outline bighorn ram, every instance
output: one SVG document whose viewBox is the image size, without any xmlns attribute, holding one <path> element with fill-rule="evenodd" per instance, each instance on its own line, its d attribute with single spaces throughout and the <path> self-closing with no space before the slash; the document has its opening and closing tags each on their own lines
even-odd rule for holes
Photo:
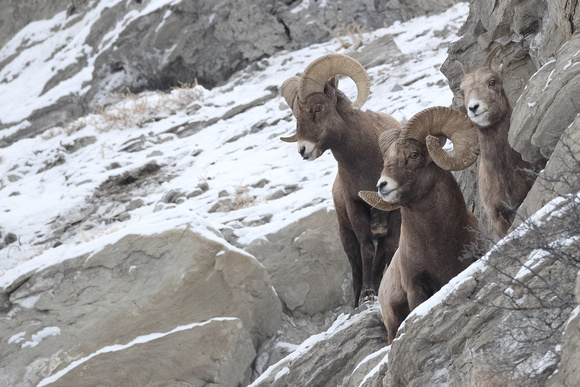
<svg viewBox="0 0 580 387">
<path fill-rule="evenodd" d="M 403 130 L 393 129 L 382 133 L 379 140 L 384 159 L 384 167 L 377 184 L 378 192 L 361 192 L 360 196 L 371 205 L 384 210 L 392 210 L 400 206 L 402 221 L 399 247 L 381 282 L 378 296 L 385 325 L 388 332 L 388 342 L 392 342 L 400 325 L 410 312 L 436 292 L 452 278 L 472 263 L 474 259 L 461 259 L 467 247 L 477 241 L 477 219 L 467 208 L 458 184 L 450 171 L 464 169 L 474 163 L 478 155 L 477 134 L 474 126 L 465 114 L 443 107 L 434 107 L 422 111 L 411 118 Z M 445 136 L 453 142 L 454 148 L 451 152 L 444 151 L 435 136 Z"/>
<path fill-rule="evenodd" d="M 378 142 L 379 134 L 389 128 L 401 128 L 400 124 L 387 114 L 359 110 L 369 96 L 370 80 L 363 66 L 355 60 L 343 55 L 329 54 L 317 59 L 307 66 L 302 76 L 293 76 L 283 83 L 281 93 L 292 110 L 297 122 L 296 133 L 290 137 L 280 138 L 287 142 L 297 142 L 299 152 L 304 160 L 314 160 L 329 148 L 338 163 L 338 172 L 332 189 L 332 193 L 337 215 L 341 240 L 352 270 L 355 307 L 361 302 L 376 295 L 383 273 L 398 245 L 400 226 L 400 211 L 382 212 L 372 208 L 357 196 L 359 191 L 372 189 L 380 175 L 382 158 Z M 357 100 L 352 104 L 338 88 L 338 74 L 349 76 L 357 85 Z"/>
<path fill-rule="evenodd" d="M 478 135 L 481 152 L 481 157 L 479 167 L 479 196 L 487 213 L 493 221 L 495 230 L 501 239 L 506 235 L 515 217 L 517 209 L 521 204 L 535 181 L 535 174 L 545 166 L 546 160 L 541 160 L 535 164 L 531 164 L 523 160 L 520 154 L 511 147 L 508 142 L 508 135 L 512 110 L 502 85 L 503 79 L 503 64 L 496 69 L 492 69 L 492 60 L 501 46 L 498 45 L 490 51 L 482 67 L 467 74 L 462 65 L 458 62 L 464 74 L 464 78 L 460 86 L 468 116 L 478 127 Z"/>
</svg>

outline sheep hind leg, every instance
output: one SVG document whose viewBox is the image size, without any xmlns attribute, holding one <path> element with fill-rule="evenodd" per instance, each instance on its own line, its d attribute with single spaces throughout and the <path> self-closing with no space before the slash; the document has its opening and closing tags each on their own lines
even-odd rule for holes
<svg viewBox="0 0 580 387">
<path fill-rule="evenodd" d="M 385 232 L 377 238 L 377 243 L 375 257 L 373 264 L 373 286 L 378 294 L 380 284 L 386 269 L 391 263 L 393 257 L 398 247 L 400 236 L 400 226 L 401 220 L 400 215 L 400 211 L 390 211 L 387 216 Z"/>
<path fill-rule="evenodd" d="M 501 238 L 505 237 L 508 233 L 512 223 L 515 217 L 516 212 L 504 206 L 500 208 L 496 208 L 493 219 L 494 226 L 499 237 Z"/>
<path fill-rule="evenodd" d="M 437 291 L 442 287 L 430 276 L 426 273 L 417 273 L 414 278 L 412 287 L 408 291 L 407 298 L 409 307 L 411 311 L 421 304 L 433 295 Z"/>
<path fill-rule="evenodd" d="M 377 260 L 375 253 L 376 249 L 375 244 L 371 241 L 361 244 L 362 272 L 362 290 L 359 299 L 359 303 L 374 302 L 377 294 L 377 290 L 374 286 L 375 274 L 375 263 Z"/>
</svg>

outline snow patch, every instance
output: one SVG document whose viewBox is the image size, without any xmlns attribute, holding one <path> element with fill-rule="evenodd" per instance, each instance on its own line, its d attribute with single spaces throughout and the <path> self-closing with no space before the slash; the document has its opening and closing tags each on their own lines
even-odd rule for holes
<svg viewBox="0 0 580 387">
<path fill-rule="evenodd" d="M 32 348 L 38 346 L 39 343 L 46 338 L 52 336 L 57 336 L 61 334 L 60 328 L 56 327 L 47 327 L 32 335 L 31 340 L 26 342 L 21 345 L 21 348 Z"/>
<path fill-rule="evenodd" d="M 291 370 L 287 367 L 285 367 L 277 373 L 274 379 L 275 381 L 279 379 L 281 377 L 289 373 L 290 371 Z"/>
</svg>

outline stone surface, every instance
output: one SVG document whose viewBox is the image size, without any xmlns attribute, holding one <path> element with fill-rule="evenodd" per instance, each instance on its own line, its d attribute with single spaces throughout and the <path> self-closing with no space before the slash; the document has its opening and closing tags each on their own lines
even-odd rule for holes
<svg viewBox="0 0 580 387">
<path fill-rule="evenodd" d="M 513 148 L 520 152 L 525 160 L 533 162 L 543 157 L 550 157 L 562 133 L 569 127 L 580 112 L 580 65 L 580 35 L 576 34 L 556 53 L 556 59 L 547 63 L 532 77 L 515 106 L 510 127 L 509 140 Z"/>
<path fill-rule="evenodd" d="M 236 317 L 246 333 L 241 332 L 238 324 L 220 328 L 233 334 L 215 341 L 216 349 L 198 357 L 201 363 L 192 368 L 191 355 L 187 350 L 165 353 L 167 361 L 173 364 L 162 378 L 166 381 L 186 375 L 208 381 L 231 380 L 243 381 L 249 374 L 254 351 L 265 340 L 276 333 L 281 323 L 282 309 L 264 267 L 251 256 L 220 242 L 188 229 L 182 229 L 149 236 L 129 235 L 93 255 L 70 259 L 21 279 L 2 292 L 9 296 L 10 308 L 6 309 L 0 322 L 0 336 L 4 344 L 0 349 L 0 374 L 12 385 L 33 385 L 68 366 L 72 361 L 83 358 L 111 345 L 125 345 L 142 336 L 170 332 L 178 327 L 194 323 L 202 323 L 217 317 Z M 120 367 L 118 375 L 124 381 L 125 371 L 137 365 L 142 352 L 136 346 L 135 350 L 117 352 L 113 357 L 100 356 L 90 359 L 91 368 L 96 370 L 121 358 L 127 368 Z M 189 350 L 205 348 L 204 334 L 196 329 L 178 340 L 190 344 Z M 148 345 L 154 352 L 168 345 L 177 337 L 169 335 L 161 341 L 154 340 Z M 46 328 L 57 335 L 42 339 L 41 331 Z M 34 343 L 35 339 L 40 343 L 24 350 L 27 342 Z M 225 362 L 218 367 L 212 354 Z M 206 378 L 206 369 L 217 374 Z M 124 385 L 120 382 L 110 385 Z"/>
<path fill-rule="evenodd" d="M 175 385 L 204 386 L 208 383 L 223 386 L 234 386 L 247 383 L 246 371 L 253 361 L 255 354 L 251 339 L 238 318 L 228 320 L 210 320 L 209 323 L 167 334 L 151 340 L 130 345 L 103 348 L 101 353 L 89 358 L 79 359 L 82 363 L 68 371 L 61 378 L 51 378 L 41 381 L 41 385 L 66 387 L 87 386 L 162 386 Z"/>
<path fill-rule="evenodd" d="M 288 312 L 299 312 L 311 315 L 327 311 L 352 301 L 351 269 L 338 235 L 338 227 L 335 212 L 322 209 L 275 233 L 267 235 L 265 239 L 258 239 L 243 248 L 253 255 L 266 267 L 277 293 Z"/>
<path fill-rule="evenodd" d="M 580 190 L 580 116 L 577 116 L 573 123 L 566 130 L 562 135 L 552 154 L 548 163 L 545 168 L 539 175 L 536 181 L 518 211 L 514 226 L 518 225 L 525 219 L 538 210 L 555 197 L 561 195 L 572 194 Z"/>
<path fill-rule="evenodd" d="M 373 353 L 379 350 L 386 345 L 386 331 L 381 321 L 377 302 L 369 307 L 362 306 L 349 315 L 340 316 L 330 329 L 317 335 L 313 336 L 297 348 L 295 352 L 289 355 L 271 367 L 254 382 L 251 386 L 273 386 L 310 386 L 314 387 L 325 386 L 351 385 L 352 374 L 357 372 L 357 366 Z"/>
<path fill-rule="evenodd" d="M 580 369 L 578 366 L 580 363 L 580 305 L 575 309 L 566 325 L 563 337 L 562 352 L 561 360 L 558 366 L 558 372 L 553 374 L 546 384 L 548 387 L 571 386 L 580 385 Z M 580 277 L 579 275 L 576 281 L 576 287 L 575 294 L 577 303 L 580 304 Z"/>
</svg>

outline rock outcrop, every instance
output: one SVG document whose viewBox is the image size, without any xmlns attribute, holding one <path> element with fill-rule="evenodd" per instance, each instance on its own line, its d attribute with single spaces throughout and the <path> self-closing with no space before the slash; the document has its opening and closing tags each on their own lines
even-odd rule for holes
<svg viewBox="0 0 580 387">
<path fill-rule="evenodd" d="M 275 334 L 281 325 L 282 309 L 265 269 L 255 258 L 214 237 L 187 229 L 172 230 L 149 236 L 129 235 L 93 254 L 78 257 L 25 276 L 3 292 L 9 296 L 10 307 L 7 318 L 0 321 L 0 331 L 6 340 L 1 347 L 0 373 L 8 385 L 35 385 L 43 380 L 60 380 L 54 385 L 76 385 L 87 380 L 112 385 L 142 385 L 143 380 L 164 385 L 172 381 L 215 383 L 225 385 L 248 384 L 256 351 L 267 338 Z M 101 374 L 102 368 L 110 371 Z"/>
<path fill-rule="evenodd" d="M 577 306 L 573 311 L 569 319 L 566 323 L 562 348 L 562 354 L 558 369 L 547 381 L 546 386 L 550 387 L 569 386 L 580 385 L 580 369 L 577 364 L 580 364 L 580 275 L 576 282 L 576 288 L 575 293 Z"/>
<path fill-rule="evenodd" d="M 386 332 L 381 320 L 377 302 L 370 306 L 363 305 L 349 315 L 341 315 L 327 331 L 311 337 L 303 343 L 292 353 L 271 367 L 254 382 L 251 386 L 306 386 L 319 387 L 323 386 L 356 385 L 355 381 L 363 382 L 368 370 L 365 364 L 372 361 L 372 354 L 378 351 L 383 353 L 386 342 Z"/>
<path fill-rule="evenodd" d="M 257 239 L 243 249 L 258 259 L 267 269 L 277 293 L 285 308 L 291 314 L 295 312 L 312 316 L 353 302 L 350 267 L 340 241 L 335 211 L 322 209 L 273 234 L 267 235 L 265 239 Z"/>
</svg>

